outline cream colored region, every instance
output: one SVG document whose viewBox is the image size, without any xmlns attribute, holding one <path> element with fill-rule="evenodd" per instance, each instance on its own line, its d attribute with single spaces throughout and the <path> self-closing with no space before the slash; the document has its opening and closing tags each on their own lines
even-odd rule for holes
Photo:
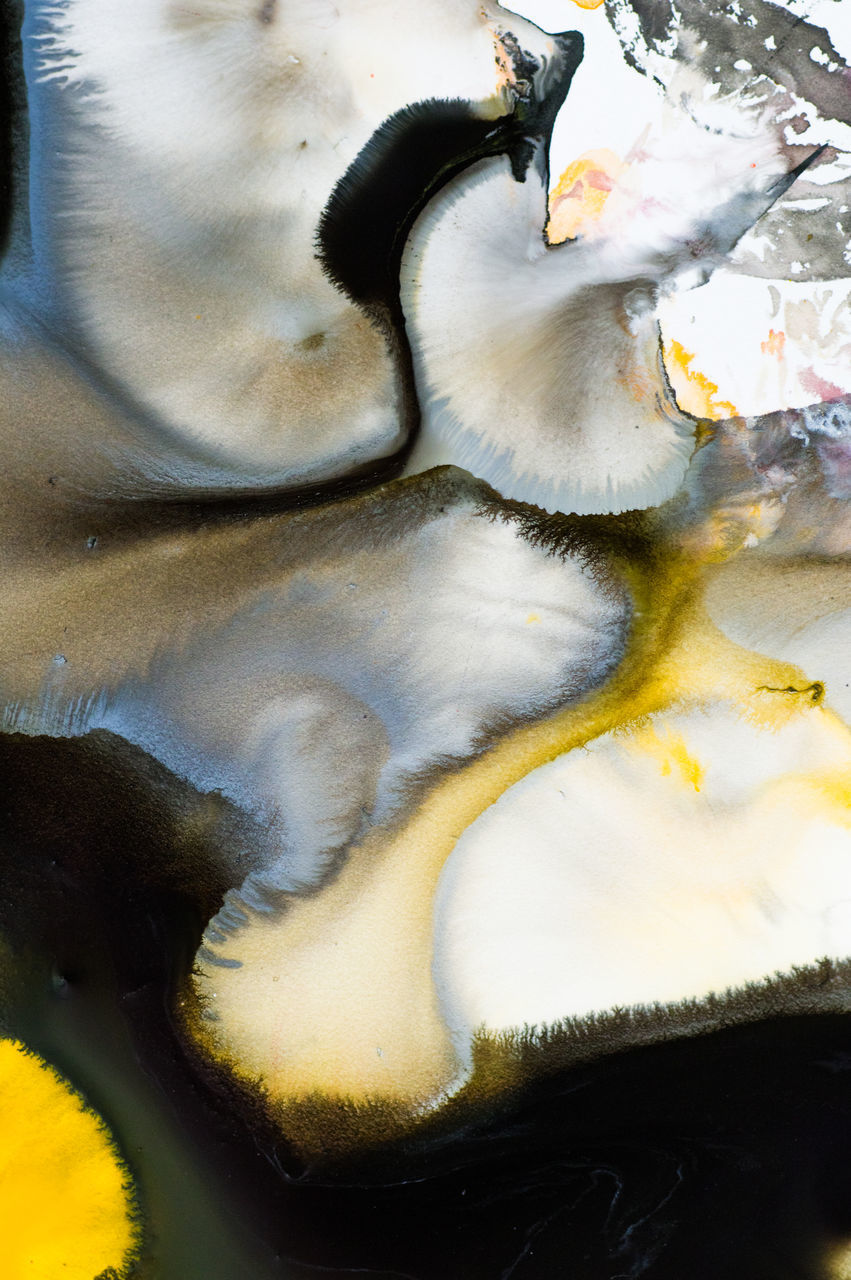
<svg viewBox="0 0 851 1280">
<path fill-rule="evenodd" d="M 776 725 L 759 725 L 728 701 L 667 710 L 636 726 L 597 739 L 523 778 L 464 834 L 445 868 L 438 901 L 437 947 L 447 1016 L 461 1039 L 483 1024 L 490 1031 L 547 1024 L 617 1008 L 665 1004 L 726 991 L 823 958 L 851 955 L 851 734 L 836 716 L 805 696 L 775 691 L 771 698 L 792 700 L 795 710 L 781 715 Z"/>
<path fill-rule="evenodd" d="M 681 598 L 675 615 L 660 611 L 655 625 L 637 633 L 630 660 L 601 692 L 583 703 L 512 734 L 460 772 L 447 772 L 400 829 L 376 829 L 352 852 L 335 883 L 315 896 L 293 901 L 281 916 L 248 913 L 248 922 L 219 947 L 201 954 L 195 985 L 197 996 L 216 1021 L 197 1020 L 195 1030 L 205 1048 L 231 1062 L 247 1079 L 261 1078 L 272 1098 L 287 1100 L 319 1091 L 334 1097 L 399 1099 L 413 1105 L 433 1102 L 457 1082 L 465 1066 L 465 1044 L 455 1041 L 442 1014 L 434 978 L 433 902 L 442 868 L 464 831 L 516 781 L 547 762 L 611 730 L 673 706 L 725 699 L 733 701 L 753 724 L 772 729 L 820 699 L 821 691 L 798 668 L 768 660 L 729 643 L 706 621 L 699 606 Z M 241 967 L 220 967 L 213 960 L 238 961 Z"/>
</svg>

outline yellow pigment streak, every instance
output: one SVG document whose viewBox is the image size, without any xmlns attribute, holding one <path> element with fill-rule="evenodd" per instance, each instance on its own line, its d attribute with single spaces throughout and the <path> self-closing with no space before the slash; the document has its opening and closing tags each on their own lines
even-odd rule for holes
<svg viewBox="0 0 851 1280">
<path fill-rule="evenodd" d="M 138 1250 L 138 1229 L 134 1222 L 129 1175 L 121 1162 L 105 1126 L 57 1072 L 14 1040 L 0 1040 L 0 1275 L 6 1280 L 91 1280 L 109 1268 L 122 1276 Z"/>
<path fill-rule="evenodd" d="M 668 726 L 663 726 L 663 733 L 661 737 L 656 726 L 646 726 L 634 731 L 630 737 L 630 747 L 636 751 L 651 756 L 659 765 L 662 776 L 673 776 L 675 768 L 684 783 L 693 787 L 696 792 L 700 792 L 705 772 L 698 759 L 690 754 L 685 741 L 681 734 L 673 732 Z"/>
<path fill-rule="evenodd" d="M 566 168 L 550 193 L 549 202 L 549 219 L 546 230 L 547 239 L 553 244 L 558 244 L 583 232 L 601 217 L 609 194 L 625 167 L 616 153 L 606 148 L 600 148 L 583 153 Z"/>
<path fill-rule="evenodd" d="M 693 352 L 688 352 L 678 340 L 670 340 L 665 344 L 664 356 L 667 373 L 678 405 L 685 412 L 699 418 L 714 420 L 738 416 L 738 411 L 732 403 L 717 399 L 719 387 L 702 373 L 690 367 L 695 357 Z"/>
<path fill-rule="evenodd" d="M 249 923 L 217 950 L 222 957 L 240 960 L 242 968 L 223 968 L 201 961 L 194 986 L 201 1007 L 216 1011 L 219 1021 L 201 1020 L 193 1000 L 189 1027 L 205 1048 L 249 1081 L 261 1078 L 270 1099 L 284 1102 L 316 1093 L 365 1100 L 378 1097 L 412 1106 L 433 1100 L 457 1078 L 458 1064 L 439 1006 L 432 978 L 434 895 L 443 866 L 463 832 L 514 783 L 534 769 L 608 731 L 634 725 L 667 708 L 729 698 L 757 724 L 777 727 L 814 700 L 812 693 L 789 697 L 788 688 L 807 689 L 801 670 L 735 646 L 708 621 L 685 576 L 675 571 L 649 609 L 637 589 L 640 622 L 619 672 L 599 693 L 542 721 L 515 731 L 460 771 L 447 773 L 401 826 L 374 829 L 349 855 L 341 874 L 321 893 L 293 901 L 282 916 L 251 914 Z M 308 1147 L 314 1138 L 303 1129 L 299 1139 Z M 685 755 L 677 766 L 690 770 Z"/>
</svg>

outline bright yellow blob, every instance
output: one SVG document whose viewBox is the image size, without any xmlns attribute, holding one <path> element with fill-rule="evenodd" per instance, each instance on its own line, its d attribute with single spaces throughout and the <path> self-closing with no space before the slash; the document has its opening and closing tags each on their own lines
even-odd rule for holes
<svg viewBox="0 0 851 1280">
<path fill-rule="evenodd" d="M 134 1224 L 129 1175 L 120 1160 L 105 1126 L 60 1075 L 16 1041 L 0 1039 L 0 1275 L 7 1280 L 94 1280 L 109 1268 L 116 1276 L 122 1275 L 138 1249 L 138 1227 Z"/>
<path fill-rule="evenodd" d="M 549 221 L 545 232 L 551 244 L 559 244 L 584 232 L 601 217 L 608 196 L 626 166 L 616 153 L 606 148 L 600 148 L 583 153 L 567 167 L 550 193 L 549 202 Z M 591 4 L 582 7 L 597 7 Z"/>
<path fill-rule="evenodd" d="M 717 398 L 719 389 L 717 385 L 699 371 L 691 367 L 695 354 L 687 351 L 678 340 L 671 340 L 665 344 L 664 353 L 666 369 L 678 404 L 683 411 L 699 418 L 714 420 L 738 416 L 738 411 L 732 403 Z"/>
</svg>

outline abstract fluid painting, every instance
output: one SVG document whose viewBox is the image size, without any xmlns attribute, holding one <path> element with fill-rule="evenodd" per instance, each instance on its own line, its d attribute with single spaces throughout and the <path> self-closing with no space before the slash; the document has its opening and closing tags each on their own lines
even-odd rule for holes
<svg viewBox="0 0 851 1280">
<path fill-rule="evenodd" d="M 3 0 L 0 312 L 0 861 L 0 1278 L 35 1280 L 851 1280 L 851 6 L 840 0 L 528 0 L 522 12 L 471 0 Z"/>
</svg>

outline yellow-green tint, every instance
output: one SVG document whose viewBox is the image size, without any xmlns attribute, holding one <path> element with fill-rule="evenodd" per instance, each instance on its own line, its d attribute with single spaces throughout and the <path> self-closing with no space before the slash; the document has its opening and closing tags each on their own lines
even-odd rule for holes
<svg viewBox="0 0 851 1280">
<path fill-rule="evenodd" d="M 92 1280 L 110 1268 L 121 1277 L 138 1252 L 139 1240 L 130 1177 L 103 1122 L 55 1070 L 14 1040 L 0 1040 L 0 1275 L 6 1280 Z"/>
<path fill-rule="evenodd" d="M 662 776 L 680 777 L 684 783 L 699 793 L 704 775 L 704 769 L 698 759 L 691 755 L 681 734 L 676 733 L 667 726 L 663 726 L 660 733 L 656 727 L 648 724 L 635 730 L 632 736 L 631 746 L 636 750 L 648 754 L 658 762 Z"/>
<path fill-rule="evenodd" d="M 826 1275 L 827 1280 L 851 1280 L 851 1243 L 845 1241 L 844 1243 L 831 1249 L 828 1255 Z"/>
</svg>

